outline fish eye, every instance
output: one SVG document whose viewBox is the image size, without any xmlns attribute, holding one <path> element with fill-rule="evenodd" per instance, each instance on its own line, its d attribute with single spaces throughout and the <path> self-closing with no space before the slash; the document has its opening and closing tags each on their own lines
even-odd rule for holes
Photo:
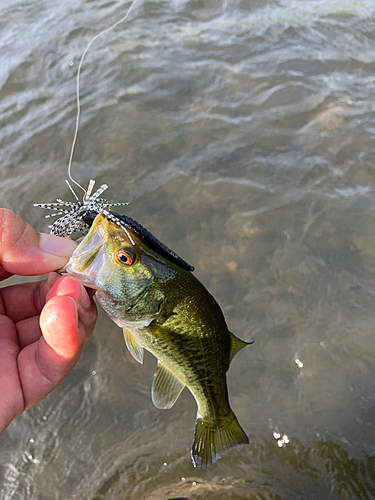
<svg viewBox="0 0 375 500">
<path fill-rule="evenodd" d="M 133 257 L 127 252 L 123 250 L 121 250 L 116 253 L 116 257 L 118 261 L 120 264 L 131 265 L 133 262 Z"/>
</svg>

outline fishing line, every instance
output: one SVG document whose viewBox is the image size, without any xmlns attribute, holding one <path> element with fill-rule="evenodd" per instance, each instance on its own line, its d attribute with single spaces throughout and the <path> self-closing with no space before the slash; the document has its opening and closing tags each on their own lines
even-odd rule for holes
<svg viewBox="0 0 375 500">
<path fill-rule="evenodd" d="M 156 238 L 146 229 L 137 222 L 129 217 L 111 212 L 111 207 L 128 205 L 128 203 L 111 203 L 100 197 L 108 187 L 105 183 L 93 193 L 95 181 L 91 179 L 86 190 L 72 178 L 71 171 L 73 156 L 78 134 L 80 113 L 80 75 L 85 56 L 93 43 L 102 35 L 110 31 L 127 19 L 137 0 L 133 0 L 125 15 L 119 20 L 93 37 L 86 47 L 81 57 L 77 71 L 76 88 L 77 114 L 73 142 L 71 148 L 68 166 L 68 174 L 70 181 L 84 192 L 82 203 L 67 179 L 66 182 L 76 201 L 74 202 L 57 199 L 55 203 L 42 203 L 33 205 L 43 209 L 52 210 L 56 212 L 46 216 L 46 218 L 60 216 L 50 227 L 50 233 L 62 237 L 69 237 L 75 232 L 87 235 L 90 228 L 89 218 L 94 214 L 101 214 L 122 228 L 125 232 L 131 244 L 135 247 L 135 242 L 128 228 L 147 241 L 150 247 L 168 258 L 187 271 L 195 270 L 174 252 Z"/>
<path fill-rule="evenodd" d="M 115 28 L 116 27 L 127 19 L 137 0 L 133 0 L 125 15 L 119 20 L 109 27 L 104 29 L 99 33 L 93 37 L 86 47 L 83 53 L 78 67 L 76 83 L 76 93 L 77 111 L 75 129 L 73 140 L 71 148 L 68 166 L 68 173 L 69 179 L 87 195 L 86 190 L 77 182 L 73 178 L 71 174 L 71 170 L 73 157 L 78 134 L 80 114 L 80 76 L 83 63 L 85 57 L 88 51 L 91 46 L 99 37 Z"/>
</svg>

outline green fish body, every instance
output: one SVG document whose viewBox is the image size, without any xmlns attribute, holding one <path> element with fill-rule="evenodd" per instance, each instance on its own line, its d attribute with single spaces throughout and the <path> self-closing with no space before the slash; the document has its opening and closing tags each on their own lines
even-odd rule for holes
<svg viewBox="0 0 375 500">
<path fill-rule="evenodd" d="M 222 454 L 240 444 L 249 442 L 229 404 L 226 380 L 226 374 L 233 356 L 247 344 L 234 336 L 228 329 L 221 308 L 202 284 L 187 270 L 150 248 L 136 232 L 122 227 L 100 214 L 95 219 L 88 234 L 79 245 L 63 271 L 74 276 L 84 285 L 95 289 L 98 302 L 113 321 L 122 328 L 127 346 L 137 361 L 143 363 L 143 350 L 147 349 L 157 358 L 158 363 L 152 386 L 152 401 L 157 408 L 166 409 L 173 406 L 185 386 L 191 391 L 198 405 L 196 428 L 191 455 L 195 467 L 206 468 L 213 464 Z"/>
</svg>

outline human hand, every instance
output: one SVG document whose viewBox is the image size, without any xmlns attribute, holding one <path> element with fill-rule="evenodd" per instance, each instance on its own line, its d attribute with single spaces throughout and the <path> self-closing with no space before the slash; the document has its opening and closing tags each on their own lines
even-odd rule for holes
<svg viewBox="0 0 375 500">
<path fill-rule="evenodd" d="M 12 420 L 46 396 L 66 377 L 78 360 L 84 344 L 92 334 L 97 316 L 97 309 L 92 299 L 82 285 L 71 276 L 60 277 L 57 273 L 51 273 L 46 280 L 0 288 L 0 434 Z M 0 208 L 0 282 L 14 274 L 25 276 L 35 276 L 51 272 L 65 265 L 77 244 L 71 240 L 39 233 L 11 211 Z"/>
</svg>

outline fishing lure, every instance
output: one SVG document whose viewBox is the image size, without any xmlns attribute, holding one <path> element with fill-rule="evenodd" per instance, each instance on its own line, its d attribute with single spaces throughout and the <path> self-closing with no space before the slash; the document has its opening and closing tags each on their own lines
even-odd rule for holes
<svg viewBox="0 0 375 500">
<path fill-rule="evenodd" d="M 90 225 L 85 222 L 85 218 L 90 212 L 108 214 L 107 210 L 114 206 L 127 205 L 130 203 L 109 203 L 106 199 L 98 197 L 109 187 L 104 184 L 96 191 L 91 195 L 95 182 L 91 179 L 87 190 L 81 203 L 77 195 L 67 179 L 66 182 L 77 202 L 64 201 L 60 199 L 56 199 L 56 203 L 46 203 L 34 204 L 35 207 L 50 210 L 59 210 L 55 213 L 46 215 L 45 218 L 48 218 L 63 215 L 48 227 L 51 229 L 50 233 L 57 236 L 65 237 L 69 237 L 76 232 L 81 232 L 84 236 L 88 233 Z"/>
<path fill-rule="evenodd" d="M 127 216 L 118 214 L 110 210 L 112 207 L 129 205 L 129 203 L 111 203 L 99 196 L 109 187 L 104 183 L 98 190 L 91 194 L 95 185 L 95 181 L 91 179 L 82 201 L 82 203 L 67 179 L 66 182 L 68 186 L 75 198 L 77 202 L 64 201 L 60 199 L 55 200 L 58 203 L 46 203 L 34 204 L 35 207 L 54 211 L 59 210 L 55 213 L 46 215 L 46 218 L 61 216 L 53 224 L 49 226 L 51 234 L 62 237 L 69 237 L 75 233 L 87 234 L 94 220 L 98 214 L 102 214 L 124 229 L 134 247 L 134 242 L 130 234 L 127 229 L 133 230 L 136 234 L 142 238 L 147 246 L 181 267 L 190 272 L 194 271 L 194 267 L 190 265 L 169 248 L 160 241 L 150 232 L 135 220 Z"/>
</svg>

